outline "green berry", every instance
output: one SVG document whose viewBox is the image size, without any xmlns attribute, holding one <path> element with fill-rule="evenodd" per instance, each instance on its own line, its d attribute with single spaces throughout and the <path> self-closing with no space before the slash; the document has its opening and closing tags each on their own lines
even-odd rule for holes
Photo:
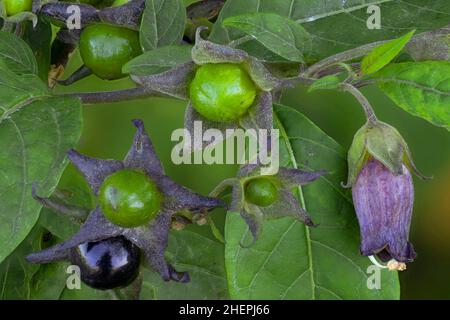
<svg viewBox="0 0 450 320">
<path fill-rule="evenodd" d="M 136 227 L 145 224 L 154 218 L 160 210 L 162 197 L 155 183 L 145 174 L 138 171 L 125 169 L 118 171 L 112 174 L 105 179 L 99 191 L 99 202 L 105 216 L 112 222 L 117 225 L 124 227 Z"/>
<path fill-rule="evenodd" d="M 32 0 L 4 0 L 5 7 L 7 16 L 12 16 L 19 13 L 32 10 Z"/>
<path fill-rule="evenodd" d="M 138 32 L 127 28 L 101 23 L 87 26 L 82 32 L 80 37 L 79 48 L 81 56 L 85 65 L 96 75 L 100 78 L 109 80 L 118 79 L 126 76 L 122 71 L 122 66 L 133 58 L 140 54 L 141 50 Z"/>
<path fill-rule="evenodd" d="M 257 92 L 256 86 L 247 73 L 239 65 L 233 64 L 207 64 L 202 66 L 197 70 L 194 78 L 190 84 L 189 92 L 192 104 L 196 111 L 211 121 L 224 122 L 235 120 L 242 116 L 254 102 Z"/>
<path fill-rule="evenodd" d="M 261 207 L 266 207 L 272 204 L 278 199 L 279 195 L 278 189 L 276 185 L 269 179 L 265 178 L 256 178 L 251 180 L 246 184 L 245 189 L 245 197 L 246 201 Z"/>
</svg>

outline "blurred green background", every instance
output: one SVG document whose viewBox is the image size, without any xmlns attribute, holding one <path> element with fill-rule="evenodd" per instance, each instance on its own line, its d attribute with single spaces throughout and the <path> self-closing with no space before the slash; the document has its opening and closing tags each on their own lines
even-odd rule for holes
<svg viewBox="0 0 450 320">
<path fill-rule="evenodd" d="M 450 135 L 447 130 L 435 127 L 424 120 L 412 116 L 396 106 L 376 88 L 367 88 L 363 90 L 372 103 L 380 120 L 395 126 L 408 142 L 417 166 L 424 174 L 433 176 L 433 180 L 425 181 L 415 178 L 416 198 L 410 238 L 419 256 L 415 262 L 408 265 L 408 269 L 400 274 L 402 293 L 402 299 L 450 299 Z M 201 165 L 174 165 L 170 159 L 171 149 L 177 143 L 170 141 L 172 130 L 183 127 L 185 102 L 167 99 L 151 98 L 140 100 L 110 104 L 90 105 L 84 106 L 84 130 L 78 149 L 82 152 L 95 157 L 121 159 L 126 153 L 135 130 L 130 120 L 137 118 L 143 119 L 157 152 L 165 167 L 166 173 L 176 181 L 203 194 L 208 194 L 215 185 L 225 178 L 234 176 L 237 168 L 232 165 L 213 166 Z M 364 116 L 356 101 L 348 94 L 329 91 L 306 92 L 304 88 L 298 87 L 283 93 L 282 103 L 295 108 L 306 115 L 327 133 L 344 147 L 348 148 L 356 131 L 364 122 Z M 69 87 L 56 87 L 57 92 L 114 90 L 131 86 L 131 80 L 101 81 L 95 77 L 91 76 Z M 68 65 L 66 75 L 75 70 L 81 62 L 77 52 Z"/>
</svg>

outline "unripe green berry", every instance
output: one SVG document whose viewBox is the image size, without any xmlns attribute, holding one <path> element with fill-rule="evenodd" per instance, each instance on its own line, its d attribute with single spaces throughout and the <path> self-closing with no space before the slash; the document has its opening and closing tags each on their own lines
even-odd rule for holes
<svg viewBox="0 0 450 320">
<path fill-rule="evenodd" d="M 245 189 L 245 197 L 246 201 L 261 207 L 266 207 L 272 204 L 278 199 L 279 195 L 278 189 L 276 185 L 270 179 L 261 177 L 262 178 L 256 178 L 251 180 L 246 184 Z"/>
<path fill-rule="evenodd" d="M 85 65 L 96 75 L 100 78 L 109 80 L 118 79 L 126 76 L 122 71 L 122 66 L 133 58 L 140 54 L 141 50 L 138 32 L 127 28 L 103 23 L 88 25 L 82 32 L 80 37 L 79 48 L 81 56 Z"/>
<path fill-rule="evenodd" d="M 117 225 L 124 227 L 135 227 L 146 224 L 156 216 L 160 209 L 161 205 L 162 197 L 155 183 L 145 174 L 141 172 L 133 170 L 126 169 L 115 172 L 106 178 L 100 188 L 98 197 L 101 208 L 105 216 L 112 222 Z"/>
<path fill-rule="evenodd" d="M 32 0 L 3 0 L 5 5 L 6 13 L 7 16 L 12 16 L 19 13 L 29 11 L 31 11 L 32 7 Z"/>
<path fill-rule="evenodd" d="M 257 92 L 257 87 L 249 76 L 246 71 L 236 64 L 230 64 L 222 63 L 220 64 L 207 64 L 202 66 L 197 70 L 194 78 L 190 84 L 189 91 L 192 104 L 195 110 L 209 120 L 219 122 L 226 122 L 238 119 L 243 115 L 254 102 Z"/>
</svg>

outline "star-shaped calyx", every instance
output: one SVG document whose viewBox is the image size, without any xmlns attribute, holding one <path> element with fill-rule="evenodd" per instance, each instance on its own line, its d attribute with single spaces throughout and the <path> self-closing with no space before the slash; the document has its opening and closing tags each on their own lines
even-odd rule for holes
<svg viewBox="0 0 450 320">
<path fill-rule="evenodd" d="M 164 253 L 168 243 L 168 236 L 172 221 L 179 212 L 188 212 L 194 214 L 203 214 L 215 208 L 224 206 L 223 202 L 218 199 L 199 195 L 178 184 L 164 174 L 162 165 L 155 153 L 149 137 L 145 131 L 142 120 L 133 120 L 133 124 L 138 128 L 131 148 L 123 161 L 95 159 L 81 154 L 74 150 L 70 150 L 67 154 L 70 160 L 86 179 L 94 194 L 98 196 L 101 187 L 106 178 L 112 174 L 121 170 L 138 170 L 143 173 L 155 183 L 162 196 L 160 209 L 151 221 L 139 227 L 126 228 L 117 225 L 108 220 L 99 205 L 91 211 L 87 219 L 76 234 L 64 242 L 41 251 L 30 254 L 26 259 L 32 263 L 46 263 L 68 259 L 71 249 L 83 243 L 94 242 L 122 235 L 142 250 L 149 265 L 166 281 L 172 280 L 180 282 L 189 282 L 189 275 L 185 272 L 178 272 L 165 260 Z M 35 199 L 39 201 L 44 205 L 49 205 L 47 200 L 34 195 Z"/>
<path fill-rule="evenodd" d="M 237 177 L 225 180 L 214 189 L 211 195 L 218 196 L 224 192 L 227 188 L 232 187 L 232 198 L 230 207 L 230 211 L 240 213 L 241 217 L 245 220 L 253 237 L 251 245 L 257 240 L 261 233 L 263 223 L 265 219 L 275 219 L 289 216 L 294 218 L 308 226 L 315 226 L 309 215 L 301 206 L 298 199 L 295 195 L 295 188 L 308 184 L 316 180 L 327 172 L 323 170 L 313 171 L 306 171 L 298 169 L 281 167 L 276 174 L 268 174 L 262 171 L 261 165 L 245 165 L 240 170 Z"/>
</svg>

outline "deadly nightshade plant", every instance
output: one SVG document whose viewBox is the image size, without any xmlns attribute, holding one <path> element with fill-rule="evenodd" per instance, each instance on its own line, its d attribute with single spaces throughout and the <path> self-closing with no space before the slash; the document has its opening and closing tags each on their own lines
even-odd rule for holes
<svg viewBox="0 0 450 320">
<path fill-rule="evenodd" d="M 276 219 L 284 217 L 292 217 L 310 227 L 315 226 L 310 216 L 301 206 L 293 191 L 293 189 L 299 186 L 308 184 L 316 180 L 326 173 L 324 170 L 312 171 L 305 171 L 298 169 L 281 167 L 276 174 L 262 174 L 262 167 L 259 165 L 249 165 L 242 166 L 236 177 L 225 180 L 220 184 L 211 192 L 210 196 L 218 196 L 231 186 L 232 190 L 232 197 L 230 207 L 230 211 L 239 213 L 246 223 L 253 237 L 253 239 L 250 245 L 254 244 L 261 234 L 263 223 L 265 219 Z M 241 246 L 250 246 L 246 245 L 241 243 Z"/>
<path fill-rule="evenodd" d="M 103 212 L 103 204 L 91 211 L 87 219 L 76 234 L 64 242 L 27 256 L 27 260 L 32 263 L 47 263 L 69 259 L 72 249 L 84 243 L 95 242 L 114 237 L 123 236 L 142 250 L 149 265 L 166 281 L 172 280 L 180 282 L 189 282 L 189 275 L 185 272 L 177 272 L 165 259 L 164 254 L 168 241 L 168 236 L 172 221 L 178 213 L 190 213 L 195 216 L 204 214 L 208 211 L 225 205 L 222 201 L 215 198 L 202 196 L 191 191 L 176 183 L 164 174 L 163 168 L 154 151 L 152 144 L 141 120 L 133 120 L 133 124 L 138 128 L 131 148 L 123 161 L 94 159 L 80 154 L 74 150 L 68 151 L 68 157 L 78 170 L 82 173 L 95 195 L 99 195 L 105 181 L 119 173 L 132 170 L 146 177 L 155 184 L 161 196 L 160 208 L 147 223 L 132 227 L 124 227 L 111 222 Z M 34 194 L 35 199 L 47 207 L 51 202 Z"/>
<path fill-rule="evenodd" d="M 351 146 L 348 152 L 348 179 L 346 187 L 352 187 L 352 196 L 360 227 L 361 244 L 360 249 L 362 255 L 367 256 L 377 265 L 394 270 L 404 270 L 407 263 L 411 262 L 417 257 L 413 246 L 409 241 L 409 233 L 414 200 L 414 191 L 411 170 L 422 178 L 426 178 L 416 168 L 407 144 L 398 131 L 393 127 L 378 120 L 367 101 L 365 105 L 368 121 L 355 135 Z M 377 255 L 384 262 L 388 262 L 386 266 L 380 265 L 373 256 Z"/>
</svg>

